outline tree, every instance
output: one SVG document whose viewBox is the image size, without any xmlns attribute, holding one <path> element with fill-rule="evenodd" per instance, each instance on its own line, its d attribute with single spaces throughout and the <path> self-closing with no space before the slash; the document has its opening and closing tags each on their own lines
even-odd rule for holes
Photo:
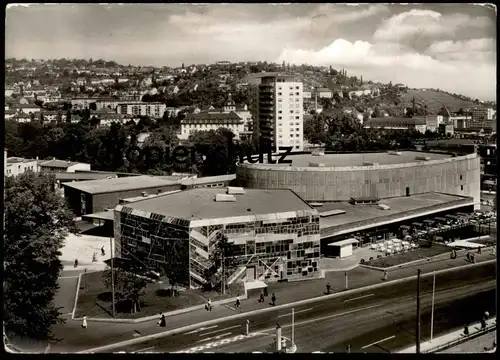
<svg viewBox="0 0 500 360">
<path fill-rule="evenodd" d="M 5 218 L 4 241 L 3 253 L 4 257 L 4 322 L 7 335 L 38 340 L 51 340 L 53 336 L 50 329 L 52 325 L 63 321 L 59 309 L 54 304 L 54 296 L 58 288 L 57 279 L 63 267 L 59 258 L 64 239 L 70 231 L 74 231 L 73 215 L 62 198 L 54 190 L 55 176 L 29 172 L 18 176 L 5 178 L 5 200 L 4 204 Z"/>
<path fill-rule="evenodd" d="M 141 312 L 140 301 L 145 292 L 145 288 L 150 281 L 149 279 L 138 275 L 143 272 L 144 266 L 137 264 L 134 262 L 130 262 L 128 269 L 116 267 L 113 269 L 115 292 L 115 299 L 122 303 L 126 304 L 131 313 Z M 101 276 L 104 284 L 108 289 L 112 289 L 111 274 L 111 268 L 107 267 Z"/>
<path fill-rule="evenodd" d="M 221 232 L 219 232 L 211 244 L 212 250 L 209 256 L 209 265 L 204 274 L 204 278 L 206 282 L 206 289 L 211 290 L 220 286 L 223 293 L 224 293 L 227 282 L 227 276 L 237 266 L 238 262 L 237 256 L 235 256 L 235 245 L 229 241 L 226 235 Z"/>
</svg>

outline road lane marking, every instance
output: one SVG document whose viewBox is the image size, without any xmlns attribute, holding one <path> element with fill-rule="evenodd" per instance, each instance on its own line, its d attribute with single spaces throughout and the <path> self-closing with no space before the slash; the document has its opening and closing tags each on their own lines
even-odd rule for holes
<svg viewBox="0 0 500 360">
<path fill-rule="evenodd" d="M 211 340 L 216 340 L 220 339 L 225 336 L 231 335 L 233 333 L 229 332 L 224 334 L 223 334 L 213 337 L 211 337 L 199 340 L 199 341 L 196 342 L 199 343 Z"/>
<path fill-rule="evenodd" d="M 80 276 L 61 276 L 57 279 L 72 279 L 77 278 Z"/>
<path fill-rule="evenodd" d="M 222 329 L 217 330 L 202 334 L 200 334 L 200 336 L 204 336 L 215 333 L 228 330 L 231 329 L 239 327 L 241 327 L 241 325 L 236 325 L 234 326 Z"/>
<path fill-rule="evenodd" d="M 301 310 L 299 311 L 295 311 L 294 314 L 296 314 L 309 311 L 313 310 L 315 308 L 309 308 L 307 309 Z M 293 314 L 291 313 L 287 313 L 289 314 L 283 314 L 278 316 L 278 318 L 290 316 Z"/>
<path fill-rule="evenodd" d="M 206 350 L 230 344 L 231 343 L 247 339 L 251 337 L 259 336 L 257 333 L 251 333 L 248 335 L 238 335 L 231 338 L 222 339 L 215 342 L 200 345 L 183 350 L 174 352 L 175 353 L 192 353 L 203 352 Z M 207 341 L 205 339 L 197 342 Z"/>
<path fill-rule="evenodd" d="M 379 307 L 383 306 L 385 304 L 376 304 L 378 305 L 374 305 L 362 308 L 352 310 L 342 313 L 334 314 L 329 316 L 318 318 L 313 319 L 295 323 L 295 326 L 299 326 L 302 325 L 316 322 L 331 318 L 337 317 L 350 314 L 356 312 L 367 310 L 372 308 Z M 291 323 L 283 326 L 281 327 L 291 327 Z"/>
<path fill-rule="evenodd" d="M 203 331 L 218 327 L 218 325 L 212 325 L 214 326 L 204 327 L 203 327 L 199 329 L 194 330 L 190 332 L 185 333 L 185 335 L 189 334 L 193 334 Z"/>
<path fill-rule="evenodd" d="M 233 333 L 230 332 L 226 333 L 219 335 L 213 338 L 216 339 L 221 339 L 221 338 L 232 334 Z"/>
<path fill-rule="evenodd" d="M 358 297 L 345 300 L 344 301 L 344 302 L 348 302 L 356 300 L 365 298 L 373 296 L 374 295 L 373 293 L 371 294 L 365 295 Z"/>
<path fill-rule="evenodd" d="M 386 338 L 375 342 L 368 345 L 363 346 L 361 349 L 364 349 L 372 346 L 386 341 L 391 339 L 395 338 L 395 335 L 393 335 L 391 336 Z"/>
<path fill-rule="evenodd" d="M 142 349 L 135 351 L 137 354 L 137 352 L 141 352 L 154 349 L 155 347 L 156 346 L 151 346 L 153 347 L 150 347 Z"/>
</svg>

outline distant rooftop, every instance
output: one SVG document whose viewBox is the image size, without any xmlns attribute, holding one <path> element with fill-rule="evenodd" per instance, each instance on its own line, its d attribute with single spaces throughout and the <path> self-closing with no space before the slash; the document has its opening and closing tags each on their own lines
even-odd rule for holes
<svg viewBox="0 0 500 360">
<path fill-rule="evenodd" d="M 245 189 L 245 194 L 235 195 L 236 202 L 216 202 L 215 198 L 217 194 L 226 194 L 227 188 L 197 188 L 163 196 L 159 196 L 149 199 L 125 205 L 128 208 L 189 220 L 196 220 L 222 218 L 252 215 L 260 215 L 278 213 L 301 211 L 315 211 L 311 207 L 292 191 L 288 189 L 273 190 L 251 189 Z"/>
<path fill-rule="evenodd" d="M 79 164 L 84 164 L 82 163 L 69 161 L 54 159 L 52 160 L 38 160 L 38 165 L 42 167 L 61 168 L 67 168 L 71 166 Z"/>
<path fill-rule="evenodd" d="M 76 189 L 87 193 L 94 194 L 113 192 L 145 189 L 173 185 L 177 184 L 180 182 L 171 181 L 144 175 L 146 176 L 137 176 L 108 179 L 75 182 L 63 184 L 64 186 Z"/>
<path fill-rule="evenodd" d="M 28 159 L 17 157 L 8 157 L 7 160 L 7 164 L 11 164 L 22 163 L 33 162 L 37 160 L 33 159 Z"/>
</svg>

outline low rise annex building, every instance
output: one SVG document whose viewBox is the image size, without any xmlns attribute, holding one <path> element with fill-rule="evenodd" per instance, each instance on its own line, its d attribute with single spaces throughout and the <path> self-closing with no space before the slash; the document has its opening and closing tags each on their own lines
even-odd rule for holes
<svg viewBox="0 0 500 360">
<path fill-rule="evenodd" d="M 133 257 L 154 268 L 159 268 L 169 265 L 184 269 L 181 277 L 182 282 L 194 289 L 200 286 L 205 282 L 203 275 L 206 268 L 211 265 L 209 258 L 215 247 L 216 241 L 223 233 L 234 246 L 233 258 L 238 265 L 225 275 L 228 284 L 243 278 L 247 281 L 258 280 L 268 282 L 282 280 L 290 281 L 317 278 L 322 275 L 319 267 L 320 241 L 319 213 L 292 191 L 287 189 L 268 190 L 233 188 L 224 189 L 210 188 L 193 189 L 117 206 L 114 214 L 116 255 L 125 258 Z"/>
</svg>

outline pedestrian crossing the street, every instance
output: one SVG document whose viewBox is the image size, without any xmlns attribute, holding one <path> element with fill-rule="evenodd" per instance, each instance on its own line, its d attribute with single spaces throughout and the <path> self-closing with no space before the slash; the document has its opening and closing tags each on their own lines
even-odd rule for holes
<svg viewBox="0 0 500 360">
<path fill-rule="evenodd" d="M 175 353 L 198 353 L 208 351 L 213 348 L 214 348 L 232 343 L 238 341 L 252 337 L 258 336 L 263 334 L 257 333 L 252 333 L 248 335 L 238 335 L 231 338 L 222 339 L 217 341 L 208 343 L 185 350 L 177 352 Z"/>
</svg>

